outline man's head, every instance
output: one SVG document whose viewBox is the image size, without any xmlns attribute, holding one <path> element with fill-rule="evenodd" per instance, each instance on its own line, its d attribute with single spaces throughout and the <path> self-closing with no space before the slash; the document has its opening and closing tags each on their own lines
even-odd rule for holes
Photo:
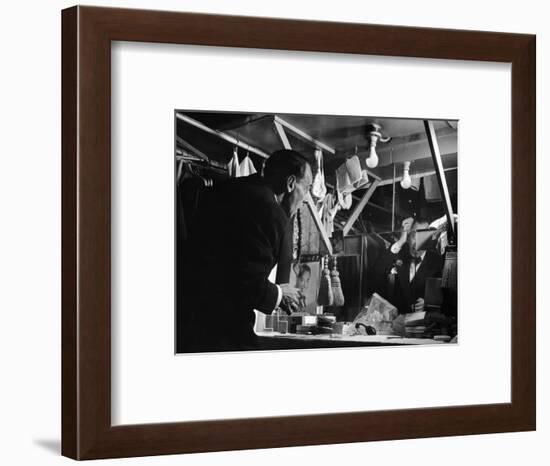
<svg viewBox="0 0 550 466">
<path fill-rule="evenodd" d="M 307 158 L 296 151 L 284 149 L 275 152 L 266 160 L 263 173 L 264 178 L 275 194 L 280 201 L 282 207 L 289 216 L 293 216 L 301 205 L 310 189 L 312 184 L 312 174 L 311 167 Z"/>
<path fill-rule="evenodd" d="M 295 271 L 297 276 L 296 277 L 296 288 L 302 291 L 306 290 L 308 288 L 311 277 L 311 268 L 306 264 L 300 264 Z"/>
<path fill-rule="evenodd" d="M 423 244 L 420 244 L 417 238 L 416 230 L 424 230 L 429 228 L 429 223 L 426 219 L 420 218 L 416 218 L 412 225 L 407 237 L 407 241 L 409 248 L 410 253 L 413 258 L 419 256 L 420 252 L 425 249 Z"/>
</svg>

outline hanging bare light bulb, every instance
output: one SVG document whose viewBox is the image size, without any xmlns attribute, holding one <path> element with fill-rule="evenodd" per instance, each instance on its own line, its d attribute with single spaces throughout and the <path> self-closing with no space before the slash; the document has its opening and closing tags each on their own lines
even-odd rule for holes
<svg viewBox="0 0 550 466">
<path fill-rule="evenodd" d="M 412 162 L 408 161 L 404 163 L 403 174 L 402 180 L 401 180 L 400 184 L 403 189 L 409 189 L 411 186 L 412 181 L 409 173 L 410 169 L 410 165 L 411 163 Z"/>
<path fill-rule="evenodd" d="M 369 168 L 374 168 L 378 165 L 379 161 L 379 159 L 375 149 L 377 140 L 376 136 L 371 134 L 370 139 L 370 145 L 369 154 L 367 158 L 366 163 Z"/>
<path fill-rule="evenodd" d="M 379 162 L 379 158 L 376 152 L 376 146 L 378 141 L 384 142 L 388 142 L 391 138 L 383 138 L 381 132 L 381 126 L 377 124 L 373 123 L 368 125 L 367 124 L 366 132 L 369 139 L 369 153 L 367 158 L 366 163 L 369 168 L 375 168 Z"/>
</svg>

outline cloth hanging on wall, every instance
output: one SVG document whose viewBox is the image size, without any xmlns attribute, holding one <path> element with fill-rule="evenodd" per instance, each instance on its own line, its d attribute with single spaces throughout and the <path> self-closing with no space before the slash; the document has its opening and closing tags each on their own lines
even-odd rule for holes
<svg viewBox="0 0 550 466">
<path fill-rule="evenodd" d="M 342 209 L 346 210 L 350 208 L 352 204 L 352 197 L 349 191 L 352 186 L 346 164 L 342 164 L 336 171 L 336 187 L 338 202 Z"/>
<path fill-rule="evenodd" d="M 231 159 L 227 166 L 228 173 L 230 178 L 235 178 L 240 176 L 240 166 L 238 158 L 238 154 L 237 147 L 235 147 L 233 151 L 233 154 Z"/>
<path fill-rule="evenodd" d="M 333 236 L 332 235 L 334 230 L 334 219 L 336 214 L 336 210 L 334 205 L 335 201 L 334 196 L 330 193 L 326 195 L 322 208 L 322 212 L 321 219 L 325 230 L 329 238 Z"/>
<path fill-rule="evenodd" d="M 315 153 L 316 173 L 313 182 L 311 192 L 313 196 L 317 201 L 321 201 L 325 198 L 327 191 L 326 187 L 325 182 L 322 151 L 316 148 Z"/>
<path fill-rule="evenodd" d="M 248 176 L 252 175 L 257 173 L 257 172 L 253 164 L 253 163 L 248 154 L 246 156 L 240 164 L 239 167 L 239 172 L 237 176 L 242 176 L 240 177 Z"/>
<path fill-rule="evenodd" d="M 350 181 L 354 188 L 362 181 L 362 174 L 361 165 L 358 156 L 355 155 L 348 159 L 347 159 L 345 164 L 349 175 Z"/>
</svg>

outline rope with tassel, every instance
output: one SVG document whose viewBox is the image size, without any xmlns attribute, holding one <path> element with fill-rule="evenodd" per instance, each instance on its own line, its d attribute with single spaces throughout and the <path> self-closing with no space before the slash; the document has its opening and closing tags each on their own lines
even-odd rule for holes
<svg viewBox="0 0 550 466">
<path fill-rule="evenodd" d="M 329 306 L 333 305 L 334 298 L 332 289 L 331 282 L 330 272 L 328 266 L 328 256 L 321 259 L 322 274 L 318 296 L 317 301 L 318 305 L 323 306 Z"/>
<path fill-rule="evenodd" d="M 332 292 L 333 296 L 333 306 L 343 306 L 345 303 L 345 301 L 341 285 L 341 282 L 337 268 L 337 260 L 336 255 L 333 259 L 333 268 L 330 274 Z"/>
<path fill-rule="evenodd" d="M 452 245 L 448 245 L 446 249 L 445 258 L 442 275 L 441 287 L 450 289 L 456 292 L 457 288 L 457 252 L 456 247 Z"/>
</svg>

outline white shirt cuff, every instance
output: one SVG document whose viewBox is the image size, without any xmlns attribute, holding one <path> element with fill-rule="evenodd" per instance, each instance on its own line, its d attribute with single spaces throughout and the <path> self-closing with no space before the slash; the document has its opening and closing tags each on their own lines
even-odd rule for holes
<svg viewBox="0 0 550 466">
<path fill-rule="evenodd" d="M 276 304 L 275 308 L 276 306 L 277 308 L 280 304 L 282 300 L 283 294 L 281 287 L 278 285 L 276 285 L 278 290 L 278 296 Z"/>
</svg>

